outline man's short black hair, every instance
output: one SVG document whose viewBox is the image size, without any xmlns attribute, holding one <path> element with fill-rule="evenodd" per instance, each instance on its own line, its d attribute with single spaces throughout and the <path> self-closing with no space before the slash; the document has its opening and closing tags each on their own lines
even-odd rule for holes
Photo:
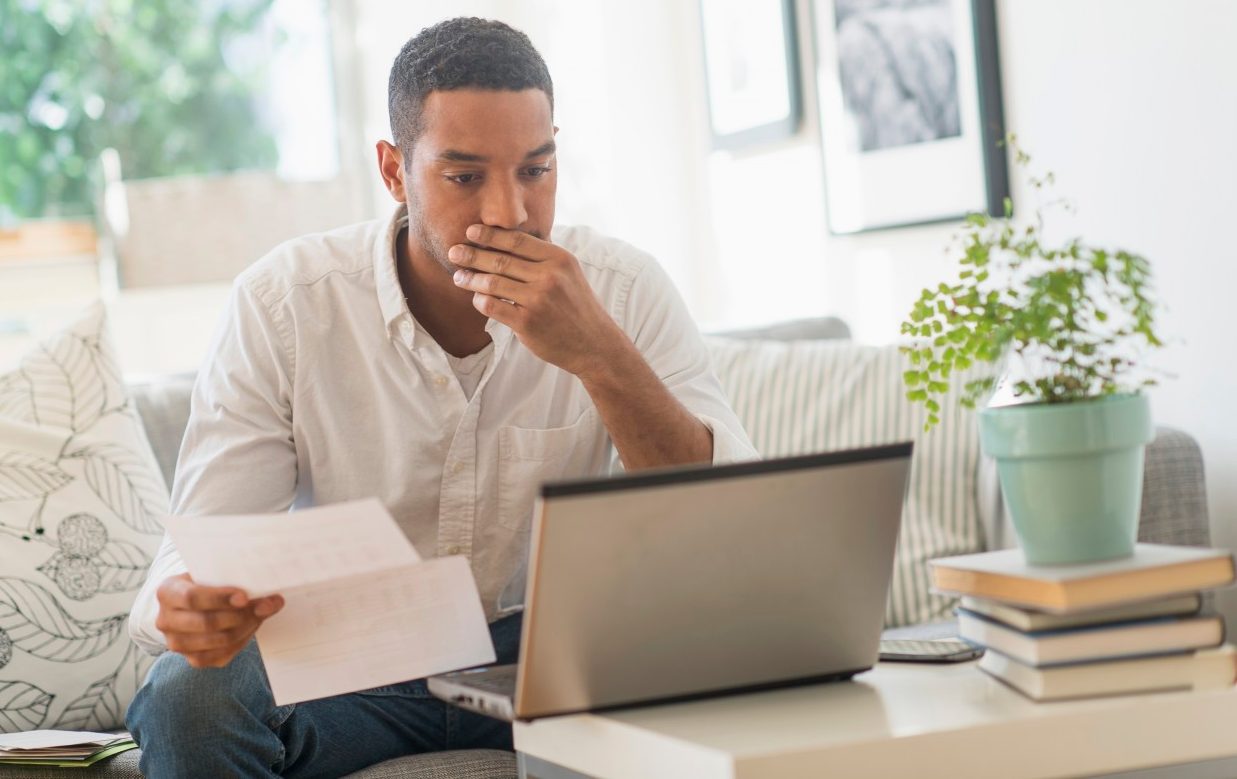
<svg viewBox="0 0 1237 779">
<path fill-rule="evenodd" d="M 391 69 L 389 80 L 388 103 L 393 141 L 407 156 L 423 129 L 422 111 L 425 100 L 431 92 L 470 88 L 517 91 L 532 88 L 540 89 L 547 95 L 553 112 L 553 87 L 547 66 L 526 35 L 501 22 L 486 19 L 461 17 L 444 21 L 423 30 L 404 44 Z"/>
</svg>

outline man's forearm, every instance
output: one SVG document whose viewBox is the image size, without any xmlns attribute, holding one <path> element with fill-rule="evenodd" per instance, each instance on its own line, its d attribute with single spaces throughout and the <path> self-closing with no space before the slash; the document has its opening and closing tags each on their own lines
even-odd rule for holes
<svg viewBox="0 0 1237 779">
<path fill-rule="evenodd" d="M 625 341 L 610 354 L 604 364 L 595 371 L 579 377 L 594 403 L 627 470 L 701 462 L 711 462 L 713 458 L 713 437 L 709 428 L 684 407 L 655 373 L 630 341 Z"/>
</svg>

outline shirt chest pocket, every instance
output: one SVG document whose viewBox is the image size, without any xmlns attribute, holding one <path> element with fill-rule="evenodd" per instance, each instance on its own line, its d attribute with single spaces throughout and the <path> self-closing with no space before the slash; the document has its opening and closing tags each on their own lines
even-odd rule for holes
<svg viewBox="0 0 1237 779">
<path fill-rule="evenodd" d="M 499 441 L 497 522 L 508 530 L 527 531 L 530 526 L 534 502 L 542 483 L 571 478 L 604 475 L 609 469 L 609 451 L 608 438 L 599 422 L 596 410 L 589 407 L 575 423 L 565 427 L 542 429 L 503 427 L 497 432 Z"/>
</svg>

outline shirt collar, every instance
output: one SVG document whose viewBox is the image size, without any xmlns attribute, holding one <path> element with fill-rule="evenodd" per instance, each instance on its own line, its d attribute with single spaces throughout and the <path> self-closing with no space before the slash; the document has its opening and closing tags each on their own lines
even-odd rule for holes
<svg viewBox="0 0 1237 779">
<path fill-rule="evenodd" d="M 401 321 L 412 321 L 399 280 L 396 264 L 398 255 L 397 244 L 401 231 L 407 226 L 408 220 L 406 208 L 402 203 L 396 209 L 388 222 L 383 238 L 377 242 L 374 251 L 374 276 L 379 305 L 388 333 L 395 333 Z"/>
</svg>

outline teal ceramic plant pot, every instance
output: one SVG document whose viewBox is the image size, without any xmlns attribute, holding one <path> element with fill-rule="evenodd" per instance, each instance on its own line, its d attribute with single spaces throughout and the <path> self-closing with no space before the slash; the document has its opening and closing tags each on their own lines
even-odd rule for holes
<svg viewBox="0 0 1237 779">
<path fill-rule="evenodd" d="M 1105 560 L 1131 555 L 1136 544 L 1141 501 L 1144 447 L 1154 437 L 1148 401 L 1143 394 L 1109 396 L 1071 403 L 1018 405 L 983 409 L 978 415 L 982 450 L 996 460 L 1004 499 L 1027 561 L 1033 564 L 1061 564 Z"/>
</svg>

